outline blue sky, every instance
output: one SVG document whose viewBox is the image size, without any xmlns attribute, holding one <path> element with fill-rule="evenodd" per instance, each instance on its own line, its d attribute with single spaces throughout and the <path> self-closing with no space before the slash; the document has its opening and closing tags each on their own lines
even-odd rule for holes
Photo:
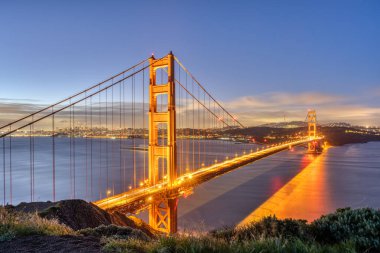
<svg viewBox="0 0 380 253">
<path fill-rule="evenodd" d="M 342 0 L 310 1 L 131 1 L 16 1 L 0 1 L 0 101 L 23 101 L 33 99 L 32 103 L 51 103 L 104 79 L 149 56 L 153 51 L 158 57 L 172 50 L 202 83 L 231 110 L 248 124 L 256 124 L 279 120 L 284 113 L 291 119 L 304 119 L 300 115 L 312 106 L 320 110 L 320 119 L 327 121 L 347 121 L 357 124 L 380 124 L 380 1 L 375 0 L 357 1 Z"/>
</svg>

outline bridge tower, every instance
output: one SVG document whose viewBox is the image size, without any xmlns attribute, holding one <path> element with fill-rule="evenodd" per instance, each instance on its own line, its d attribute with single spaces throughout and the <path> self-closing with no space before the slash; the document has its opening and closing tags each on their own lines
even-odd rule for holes
<svg viewBox="0 0 380 253">
<path fill-rule="evenodd" d="M 307 120 L 308 122 L 308 135 L 309 139 L 313 139 L 317 137 L 317 119 L 316 112 L 313 108 L 313 110 L 308 110 Z M 314 142 L 309 142 L 308 145 L 308 152 L 315 152 L 316 150 L 316 146 Z"/>
<path fill-rule="evenodd" d="M 150 60 L 150 75 L 149 98 L 150 102 L 149 109 L 149 185 L 155 185 L 163 180 L 167 180 L 167 185 L 169 190 L 177 178 L 176 153 L 176 120 L 175 97 L 174 60 L 174 55 L 170 52 L 168 55 L 160 59 L 155 59 L 153 55 Z M 164 196 L 159 199 L 153 199 L 149 211 L 149 224 L 154 228 L 168 234 L 177 232 L 177 197 Z M 157 70 L 164 69 L 167 73 L 167 83 L 157 83 Z M 167 100 L 167 111 L 159 111 L 157 104 L 159 95 Z M 166 175 L 160 174 L 159 167 L 160 162 L 166 165 Z M 159 131 L 166 132 L 166 139 L 162 140 L 159 136 Z"/>
</svg>

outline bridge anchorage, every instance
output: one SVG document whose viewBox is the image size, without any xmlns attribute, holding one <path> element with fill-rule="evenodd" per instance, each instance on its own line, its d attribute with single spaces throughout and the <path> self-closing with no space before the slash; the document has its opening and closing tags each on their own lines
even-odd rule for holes
<svg viewBox="0 0 380 253">
<path fill-rule="evenodd" d="M 236 129 L 245 127 L 230 113 L 205 89 L 173 54 L 169 54 L 157 59 L 153 56 L 103 81 L 54 104 L 6 124 L 0 127 L 0 197 L 3 204 L 30 200 L 85 199 L 110 212 L 117 211 L 128 213 L 136 213 L 142 210 L 149 210 L 149 224 L 154 228 L 166 234 L 176 233 L 177 229 L 177 211 L 179 197 L 190 195 L 195 186 L 250 163 L 296 146 L 307 145 L 309 153 L 321 153 L 321 138 L 317 133 L 317 119 L 315 110 L 309 110 L 307 118 L 308 129 L 304 136 L 274 144 L 255 145 L 245 140 L 235 145 Z M 59 175 L 59 185 L 55 180 Z"/>
</svg>

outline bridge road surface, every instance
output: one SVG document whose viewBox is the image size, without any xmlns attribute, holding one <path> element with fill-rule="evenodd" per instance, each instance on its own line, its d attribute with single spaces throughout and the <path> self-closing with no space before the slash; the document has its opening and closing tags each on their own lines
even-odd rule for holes
<svg viewBox="0 0 380 253">
<path fill-rule="evenodd" d="M 221 162 L 210 166 L 199 169 L 193 172 L 188 173 L 177 178 L 171 188 L 168 187 L 168 183 L 164 181 L 152 186 L 142 186 L 123 193 L 119 194 L 100 200 L 93 202 L 97 206 L 105 210 L 112 211 L 119 211 L 134 212 L 146 208 L 153 200 L 162 196 L 180 197 L 197 185 L 237 168 L 245 165 L 260 159 L 293 147 L 308 143 L 314 141 L 323 139 L 323 137 L 311 138 L 308 137 L 300 140 L 280 144 L 255 152 L 254 152 Z"/>
</svg>

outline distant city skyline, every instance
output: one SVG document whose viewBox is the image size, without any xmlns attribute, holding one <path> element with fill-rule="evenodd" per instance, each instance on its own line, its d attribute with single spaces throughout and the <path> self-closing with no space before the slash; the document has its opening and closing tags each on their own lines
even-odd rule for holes
<svg viewBox="0 0 380 253">
<path fill-rule="evenodd" d="M 380 1 L 251 1 L 193 1 L 189 2 L 161 1 L 128 2 L 124 1 L 64 1 L 60 2 L 42 1 L 5 1 L 0 4 L 0 89 L 0 118 L 13 119 L 46 105 L 53 103 L 104 79 L 151 55 L 161 56 L 172 50 L 208 90 L 247 126 L 282 121 L 304 120 L 308 108 L 316 108 L 320 122 L 346 122 L 359 125 L 380 125 L 380 34 L 377 29 L 380 25 Z"/>
</svg>

